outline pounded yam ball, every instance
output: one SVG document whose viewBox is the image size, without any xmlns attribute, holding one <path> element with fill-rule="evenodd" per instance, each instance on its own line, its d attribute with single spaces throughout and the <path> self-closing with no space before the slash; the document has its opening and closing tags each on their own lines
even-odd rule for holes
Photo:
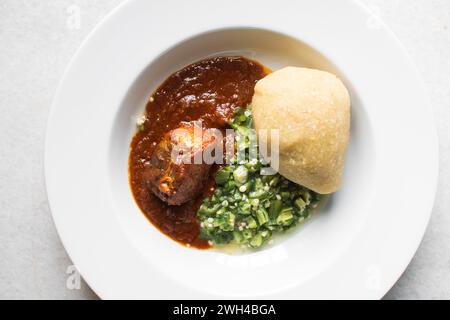
<svg viewBox="0 0 450 320">
<path fill-rule="evenodd" d="M 327 72 L 305 68 L 287 67 L 270 74 L 256 83 L 252 104 L 254 125 L 262 142 L 271 143 L 271 130 L 279 129 L 279 173 L 288 179 L 321 194 L 331 194 L 340 188 L 343 172 L 345 157 L 349 139 L 350 121 L 350 99 L 348 91 L 340 79 L 334 75 Z M 269 133 L 265 135 L 261 134 L 260 129 L 267 129 Z"/>
</svg>

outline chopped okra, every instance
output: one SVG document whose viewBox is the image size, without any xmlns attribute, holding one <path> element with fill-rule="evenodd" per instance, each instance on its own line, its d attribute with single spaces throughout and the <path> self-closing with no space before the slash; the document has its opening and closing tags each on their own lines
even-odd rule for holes
<svg viewBox="0 0 450 320">
<path fill-rule="evenodd" d="M 320 200 L 320 195 L 290 181 L 278 174 L 270 176 L 260 174 L 260 170 L 269 166 L 256 159 L 249 159 L 247 154 L 245 159 L 238 162 L 236 159 L 217 172 L 215 177 L 216 189 L 212 197 L 205 199 L 198 212 L 198 216 L 201 223 L 201 237 L 216 244 L 222 244 L 235 243 L 253 248 L 257 248 L 268 242 L 275 233 L 281 232 L 292 227 L 309 216 L 309 209 Z M 252 115 L 250 109 L 244 110 L 239 108 L 230 126 L 237 131 L 239 139 L 236 139 L 237 150 L 249 150 L 252 131 Z"/>
</svg>

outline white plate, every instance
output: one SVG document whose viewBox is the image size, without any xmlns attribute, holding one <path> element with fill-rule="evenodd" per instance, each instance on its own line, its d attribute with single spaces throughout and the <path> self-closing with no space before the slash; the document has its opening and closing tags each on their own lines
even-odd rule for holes
<svg viewBox="0 0 450 320">
<path fill-rule="evenodd" d="M 437 140 L 431 114 L 421 81 L 412 63 L 394 36 L 358 4 L 352 1 L 333 1 L 246 0 L 233 5 L 225 1 L 157 1 L 135 0 L 121 5 L 93 32 L 71 62 L 56 96 L 48 124 L 45 160 L 48 195 L 55 223 L 68 253 L 90 286 L 103 298 L 355 298 L 381 298 L 401 275 L 417 249 L 429 219 L 435 193 L 438 159 Z M 211 250 L 203 251 L 185 248 L 162 234 L 149 223 L 134 202 L 128 185 L 127 159 L 136 116 L 143 111 L 146 99 L 161 81 L 174 71 L 192 62 L 214 54 L 240 54 L 253 58 L 274 69 L 290 64 L 323 69 L 338 73 L 349 87 L 352 98 L 352 133 L 343 189 L 333 196 L 330 204 L 307 224 L 273 247 L 247 255 L 233 256 Z"/>
</svg>

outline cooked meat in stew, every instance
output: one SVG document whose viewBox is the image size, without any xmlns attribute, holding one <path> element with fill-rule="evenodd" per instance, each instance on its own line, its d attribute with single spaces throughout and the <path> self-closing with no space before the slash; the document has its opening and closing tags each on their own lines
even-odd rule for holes
<svg viewBox="0 0 450 320">
<path fill-rule="evenodd" d="M 203 151 L 209 147 L 213 147 L 216 142 L 213 136 L 208 136 L 205 132 L 201 132 L 200 137 L 194 137 L 194 124 L 189 123 L 167 133 L 162 140 L 156 147 L 152 154 L 150 162 L 144 172 L 143 178 L 148 184 L 149 189 L 158 197 L 170 205 L 181 205 L 192 199 L 195 199 L 202 191 L 209 174 L 212 165 L 203 162 Z"/>
</svg>

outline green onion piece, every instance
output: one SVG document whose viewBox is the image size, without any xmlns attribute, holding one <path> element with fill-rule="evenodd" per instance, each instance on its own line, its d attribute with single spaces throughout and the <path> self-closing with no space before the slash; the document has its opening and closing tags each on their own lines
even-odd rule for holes
<svg viewBox="0 0 450 320">
<path fill-rule="evenodd" d="M 272 178 L 269 183 L 270 186 L 275 186 L 277 185 L 279 181 L 279 178 L 280 177 L 276 176 Z"/>
<path fill-rule="evenodd" d="M 238 243 L 242 243 L 245 239 L 242 233 L 238 231 L 234 231 L 233 234 L 234 238 Z"/>
<path fill-rule="evenodd" d="M 259 206 L 259 199 L 251 199 L 250 201 L 250 205 L 255 209 Z"/>
<path fill-rule="evenodd" d="M 304 210 L 306 206 L 306 204 L 304 200 L 300 197 L 295 201 L 295 205 L 301 210 Z"/>
<path fill-rule="evenodd" d="M 251 213 L 251 207 L 250 203 L 245 203 L 241 205 L 240 204 L 239 211 L 238 209 L 239 214 L 248 215 Z"/>
<path fill-rule="evenodd" d="M 264 179 L 258 178 L 256 179 L 255 180 L 255 190 L 259 189 L 263 189 L 264 185 L 263 180 Z M 262 177 L 264 178 L 264 176 Z"/>
<path fill-rule="evenodd" d="M 249 193 L 249 198 L 254 198 L 259 199 L 264 195 L 266 194 L 266 191 L 263 189 L 259 189 Z"/>
<path fill-rule="evenodd" d="M 217 172 L 215 179 L 216 184 L 219 185 L 224 185 L 229 179 L 231 174 L 232 173 L 226 170 L 221 170 Z"/>
<path fill-rule="evenodd" d="M 255 219 L 251 217 L 249 217 L 246 221 L 247 224 L 250 229 L 254 229 L 258 227 L 257 223 Z"/>
<path fill-rule="evenodd" d="M 280 194 L 282 198 L 282 199 L 286 200 L 290 199 L 290 193 L 288 192 L 281 192 Z"/>
<path fill-rule="evenodd" d="M 252 238 L 253 236 L 253 231 L 249 229 L 246 229 L 241 232 L 243 233 L 241 233 L 244 238 L 244 239 L 248 240 Z"/>
<path fill-rule="evenodd" d="M 287 208 L 284 208 L 281 212 L 277 218 L 277 224 L 284 225 L 282 226 L 287 226 L 291 224 L 294 216 L 293 215 L 293 208 L 291 207 Z"/>
<path fill-rule="evenodd" d="M 263 225 L 269 221 L 269 217 L 267 211 L 264 209 L 263 208 L 259 208 L 256 212 L 256 217 L 258 221 L 259 225 Z"/>
<path fill-rule="evenodd" d="M 271 205 L 269 209 L 269 215 L 271 219 L 271 220 L 275 221 L 282 209 L 282 201 L 276 199 L 271 202 Z"/>
<path fill-rule="evenodd" d="M 235 215 L 231 213 L 230 212 L 228 219 L 228 223 L 229 225 L 234 226 L 235 220 Z"/>
<path fill-rule="evenodd" d="M 263 239 L 260 233 L 258 233 L 252 238 L 249 244 L 254 248 L 260 247 L 262 245 Z"/>
<path fill-rule="evenodd" d="M 247 180 L 248 176 L 248 169 L 244 166 L 240 166 L 234 170 L 233 175 L 235 181 L 240 184 L 244 184 Z"/>
<path fill-rule="evenodd" d="M 224 187 L 225 189 L 225 191 L 229 192 L 233 190 L 236 186 L 236 183 L 233 181 L 231 180 L 227 182 Z"/>
<path fill-rule="evenodd" d="M 212 207 L 209 207 L 203 204 L 199 209 L 199 214 L 204 215 L 212 215 L 216 213 L 220 208 L 220 204 L 216 204 Z"/>
</svg>

